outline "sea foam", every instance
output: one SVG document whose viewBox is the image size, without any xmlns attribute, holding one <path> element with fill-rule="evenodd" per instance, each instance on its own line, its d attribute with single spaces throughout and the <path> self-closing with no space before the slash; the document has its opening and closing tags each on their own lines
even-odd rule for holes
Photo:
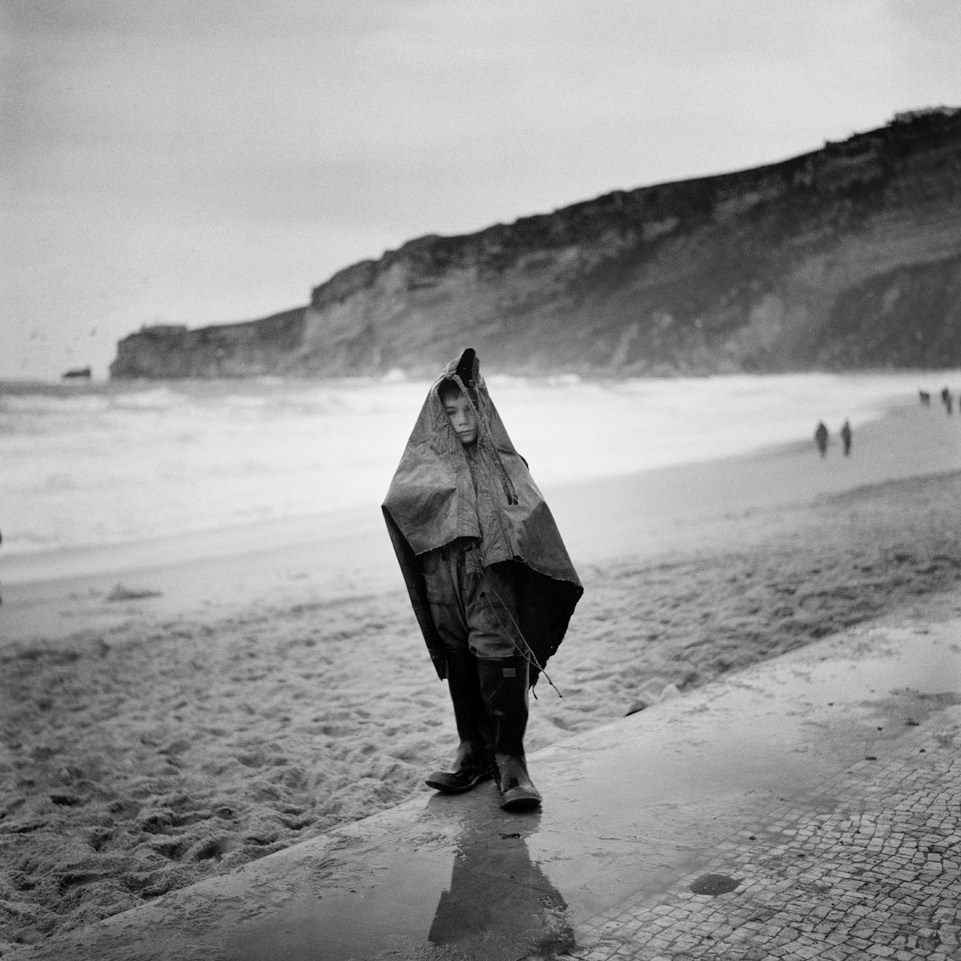
<svg viewBox="0 0 961 961">
<path fill-rule="evenodd" d="M 0 384 L 0 522 L 4 552 L 22 552 L 138 541 L 155 537 L 356 508 L 378 509 L 429 385 L 394 374 L 383 379 L 199 381 L 65 385 Z M 918 388 L 936 395 L 945 384 L 958 393 L 961 371 L 852 374 L 805 374 L 656 379 L 598 380 L 577 377 L 527 378 L 489 376 L 489 389 L 513 440 L 546 494 L 556 485 L 735 454 L 782 443 L 808 442 L 819 419 L 835 434 L 847 418 L 854 428 L 899 405 L 916 404 Z"/>
</svg>

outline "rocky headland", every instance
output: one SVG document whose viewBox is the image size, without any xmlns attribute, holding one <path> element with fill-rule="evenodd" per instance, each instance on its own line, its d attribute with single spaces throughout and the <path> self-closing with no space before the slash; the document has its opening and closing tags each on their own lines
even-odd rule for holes
<svg viewBox="0 0 961 961">
<path fill-rule="evenodd" d="M 614 192 L 555 211 L 461 236 L 424 236 L 339 272 L 312 291 L 309 304 L 258 320 L 191 329 L 170 325 L 146 327 L 122 340 L 109 372 L 113 378 L 223 377 L 280 374 L 303 376 L 369 374 L 399 369 L 411 374 L 432 373 L 467 342 L 477 348 L 489 370 L 519 373 L 568 372 L 597 375 L 649 375 L 961 365 L 961 110 L 942 108 L 899 115 L 888 125 L 782 162 L 733 173 Z"/>
</svg>

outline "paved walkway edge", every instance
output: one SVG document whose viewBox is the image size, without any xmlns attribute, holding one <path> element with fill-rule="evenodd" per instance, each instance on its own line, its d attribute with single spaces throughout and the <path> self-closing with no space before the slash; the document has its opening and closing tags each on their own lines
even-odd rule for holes
<svg viewBox="0 0 961 961">
<path fill-rule="evenodd" d="M 932 624 L 860 628 L 764 663 L 602 728 L 565 740 L 531 757 L 531 768 L 546 800 L 542 813 L 520 816 L 500 812 L 492 784 L 455 799 L 424 793 L 398 807 L 83 929 L 10 954 L 11 959 L 186 961 L 401 959 L 638 959 L 897 958 L 961 959 L 958 946 L 961 904 L 961 774 L 957 760 L 961 738 L 961 618 Z"/>
</svg>

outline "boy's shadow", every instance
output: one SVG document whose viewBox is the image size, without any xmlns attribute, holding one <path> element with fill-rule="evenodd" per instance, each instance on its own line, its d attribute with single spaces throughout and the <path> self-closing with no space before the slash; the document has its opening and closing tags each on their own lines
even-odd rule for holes
<svg viewBox="0 0 961 961">
<path fill-rule="evenodd" d="M 565 899 L 530 856 L 526 841 L 538 830 L 541 814 L 510 815 L 464 799 L 437 795 L 428 802 L 428 810 L 440 817 L 456 816 L 462 831 L 457 840 L 449 890 L 442 892 L 428 936 L 432 944 L 444 946 L 468 957 L 498 957 L 497 945 L 502 944 L 504 957 L 531 955 L 549 957 L 575 948 L 575 938 Z"/>
</svg>

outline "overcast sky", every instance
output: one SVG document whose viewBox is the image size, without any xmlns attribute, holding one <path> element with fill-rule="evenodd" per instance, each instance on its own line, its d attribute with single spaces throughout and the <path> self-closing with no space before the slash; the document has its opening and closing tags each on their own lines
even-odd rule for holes
<svg viewBox="0 0 961 961">
<path fill-rule="evenodd" d="M 421 0 L 0 0 L 3 229 L 0 269 L 0 376 L 57 377 L 66 367 L 90 365 L 103 377 L 119 338 L 149 323 L 209 324 L 253 318 L 307 302 L 310 290 L 337 270 L 426 233 L 459 234 L 565 206 L 603 193 L 774 162 L 886 123 L 899 110 L 961 104 L 961 3 L 954 0 Z"/>
</svg>

